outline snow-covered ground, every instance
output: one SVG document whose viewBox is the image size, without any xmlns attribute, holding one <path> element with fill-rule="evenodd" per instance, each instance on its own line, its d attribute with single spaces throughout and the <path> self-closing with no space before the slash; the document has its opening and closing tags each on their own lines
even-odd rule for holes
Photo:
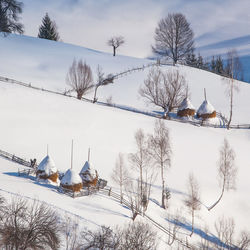
<svg viewBox="0 0 250 250">
<path fill-rule="evenodd" d="M 28 159 L 35 158 L 40 162 L 46 154 L 48 143 L 50 154 L 59 170 L 64 171 L 70 167 L 70 158 L 71 140 L 74 139 L 74 154 L 73 169 L 80 172 L 87 158 L 88 148 L 91 147 L 91 154 L 90 163 L 98 172 L 101 178 L 107 179 L 112 186 L 110 175 L 119 152 L 127 154 L 135 151 L 134 134 L 140 127 L 147 133 L 152 133 L 155 121 L 152 117 L 81 101 L 71 98 L 52 94 L 6 83 L 0 82 L 0 104 L 1 120 L 0 127 L 1 149 Z M 167 173 L 167 184 L 172 192 L 169 210 L 164 211 L 157 204 L 160 200 L 160 181 L 156 182 L 153 188 L 152 197 L 156 202 L 150 202 L 148 214 L 163 225 L 167 225 L 167 220 L 168 213 L 173 214 L 179 209 L 186 221 L 184 227 L 188 227 L 191 219 L 183 203 L 187 193 L 186 183 L 188 175 L 191 171 L 198 180 L 201 188 L 201 200 L 203 205 L 195 220 L 195 228 L 202 229 L 205 225 L 209 226 L 210 232 L 215 233 L 214 224 L 219 216 L 234 217 L 237 233 L 245 229 L 249 229 L 250 219 L 249 179 L 250 171 L 250 130 L 231 130 L 200 127 L 166 120 L 165 122 L 170 131 L 173 154 L 172 168 Z M 0 75 L 20 80 L 50 89 L 62 91 L 69 87 L 65 84 L 65 76 L 73 58 L 81 58 L 95 68 L 99 63 L 106 73 L 116 73 L 151 61 L 121 56 L 114 59 L 111 55 L 75 46 L 22 36 L 11 36 L 6 38 L 0 37 L 0 45 L 5 47 L 0 58 Z M 88 197 L 74 199 L 58 193 L 55 189 L 48 185 L 38 183 L 34 180 L 16 176 L 19 166 L 0 158 L 0 194 L 7 196 L 7 191 L 48 202 L 54 206 L 80 216 L 86 223 L 90 227 L 103 224 L 112 226 L 130 221 L 130 211 L 113 200 L 99 194 Z M 190 87 L 192 105 L 197 109 L 204 99 L 203 94 L 203 87 L 207 89 L 207 97 L 216 110 L 228 114 L 228 100 L 225 96 L 225 85 L 220 77 L 211 73 L 182 66 L 177 66 L 186 77 Z M 112 85 L 100 88 L 98 94 L 99 100 L 104 100 L 112 94 L 114 102 L 143 109 L 154 110 L 153 106 L 146 106 L 143 100 L 138 97 L 138 90 L 147 74 L 147 70 L 132 74 L 118 80 Z M 236 151 L 236 164 L 238 168 L 237 185 L 237 190 L 226 193 L 219 204 L 212 210 L 208 212 L 206 207 L 211 205 L 218 197 L 220 193 L 217 176 L 217 164 L 219 157 L 219 150 L 225 137 Z M 241 91 L 235 95 L 234 116 L 233 123 L 250 123 L 250 85 L 240 82 Z M 162 66 L 163 70 L 172 70 L 172 66 Z M 199 237 L 195 236 L 190 241 L 197 241 Z M 190 231 L 184 230 L 185 235 Z"/>
</svg>

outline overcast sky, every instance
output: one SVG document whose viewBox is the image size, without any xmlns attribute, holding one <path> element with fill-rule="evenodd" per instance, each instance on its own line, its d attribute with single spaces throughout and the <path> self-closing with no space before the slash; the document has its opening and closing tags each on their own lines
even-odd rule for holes
<svg viewBox="0 0 250 250">
<path fill-rule="evenodd" d="M 121 35 L 125 37 L 126 43 L 119 49 L 118 53 L 138 57 L 146 57 L 150 55 L 151 51 L 151 46 L 154 42 L 154 31 L 159 20 L 171 12 L 180 12 L 185 14 L 193 29 L 197 40 L 197 45 L 204 45 L 210 43 L 246 35 L 250 35 L 250 0 L 21 0 L 24 4 L 24 10 L 22 16 L 22 21 L 25 26 L 25 35 L 37 36 L 39 26 L 44 15 L 47 11 L 49 15 L 56 22 L 61 39 L 65 42 L 79 45 L 98 50 L 111 52 L 111 48 L 108 47 L 106 42 L 112 35 Z"/>
</svg>

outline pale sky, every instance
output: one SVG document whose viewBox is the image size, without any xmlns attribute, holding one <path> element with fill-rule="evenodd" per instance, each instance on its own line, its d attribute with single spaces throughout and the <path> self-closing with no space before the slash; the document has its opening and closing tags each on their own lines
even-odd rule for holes
<svg viewBox="0 0 250 250">
<path fill-rule="evenodd" d="M 159 20 L 164 17 L 169 13 L 176 12 L 182 12 L 187 18 L 195 34 L 197 46 L 204 45 L 214 42 L 233 38 L 250 34 L 250 0 L 125 0 L 25 0 L 21 0 L 24 4 L 24 8 L 21 21 L 25 24 L 25 35 L 36 36 L 43 17 L 47 11 L 49 16 L 56 22 L 61 39 L 66 42 L 102 51 L 111 52 L 111 48 L 107 46 L 107 41 L 111 36 L 118 35 L 124 36 L 126 41 L 124 45 L 118 49 L 118 54 L 140 57 L 146 57 L 151 55 L 151 46 L 154 42 L 154 31 Z"/>
</svg>

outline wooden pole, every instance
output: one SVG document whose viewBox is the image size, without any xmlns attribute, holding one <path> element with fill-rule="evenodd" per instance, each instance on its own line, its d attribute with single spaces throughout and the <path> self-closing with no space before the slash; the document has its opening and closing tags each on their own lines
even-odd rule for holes
<svg viewBox="0 0 250 250">
<path fill-rule="evenodd" d="M 90 160 L 90 147 L 88 150 L 88 163 Z"/>
<path fill-rule="evenodd" d="M 49 153 L 49 145 L 47 143 L 47 157 Z"/>
<path fill-rule="evenodd" d="M 71 152 L 71 170 L 73 167 L 73 139 L 72 139 Z"/>
<path fill-rule="evenodd" d="M 206 102 L 207 100 L 206 93 L 206 89 L 204 87 L 204 95 Z"/>
</svg>

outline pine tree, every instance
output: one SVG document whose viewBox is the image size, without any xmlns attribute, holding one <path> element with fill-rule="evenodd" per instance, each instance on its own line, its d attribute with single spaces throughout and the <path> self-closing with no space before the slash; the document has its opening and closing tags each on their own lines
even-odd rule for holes
<svg viewBox="0 0 250 250">
<path fill-rule="evenodd" d="M 52 22 L 50 18 L 48 15 L 48 13 L 47 12 L 42 21 L 42 25 L 39 28 L 38 38 L 42 38 L 50 40 L 58 41 L 60 39 L 56 24 L 53 20 Z"/>
<path fill-rule="evenodd" d="M 24 31 L 24 25 L 19 22 L 18 22 L 20 18 L 19 16 L 22 12 L 23 7 L 23 3 L 15 0 L 0 0 L 0 32 L 2 32 L 6 35 L 9 33 L 16 32 L 22 34 Z"/>
<path fill-rule="evenodd" d="M 213 56 L 210 64 L 211 70 L 212 72 L 216 72 L 216 64 L 214 56 Z"/>
<path fill-rule="evenodd" d="M 221 56 L 218 56 L 216 60 L 215 66 L 216 68 L 216 73 L 221 74 L 225 73 L 224 72 L 223 62 Z"/>
<path fill-rule="evenodd" d="M 203 59 L 203 58 L 199 53 L 197 61 L 197 66 L 199 69 L 203 69 L 203 64 L 204 66 Z"/>
</svg>

